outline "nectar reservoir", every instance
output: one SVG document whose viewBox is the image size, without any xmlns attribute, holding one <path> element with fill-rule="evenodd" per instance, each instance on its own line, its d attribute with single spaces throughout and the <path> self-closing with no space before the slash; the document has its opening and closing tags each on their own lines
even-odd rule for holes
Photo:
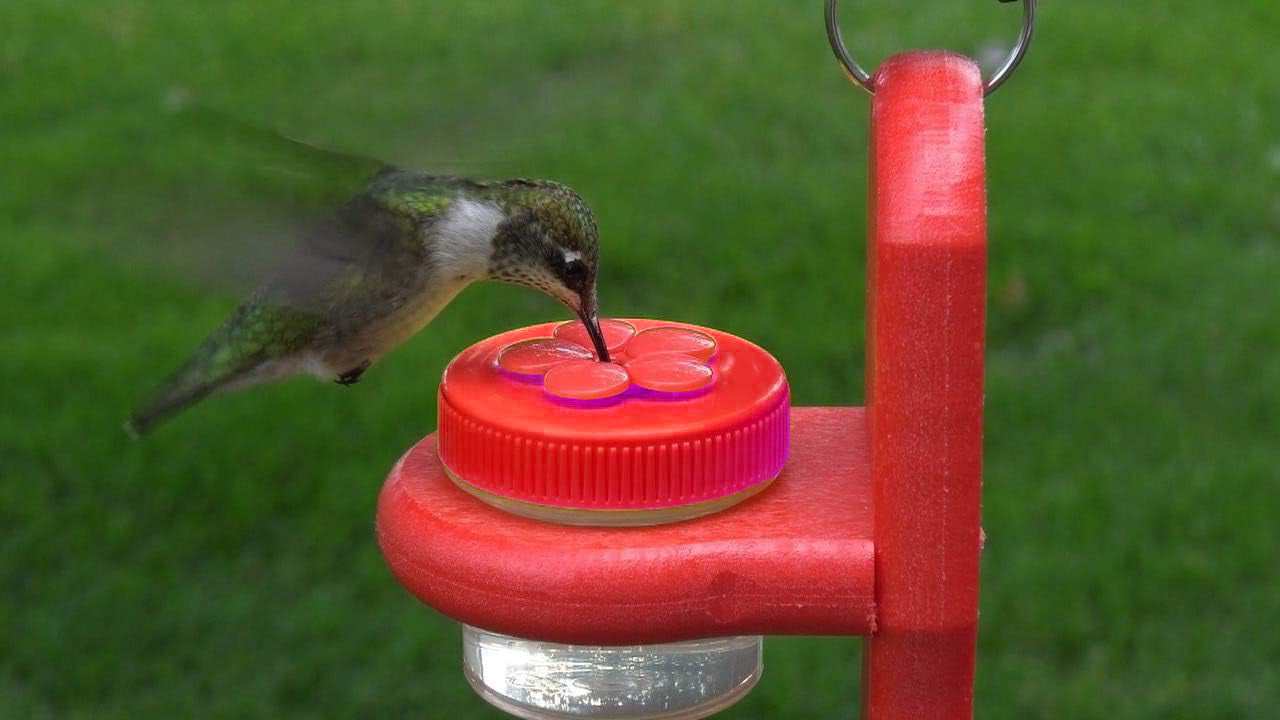
<svg viewBox="0 0 1280 720">
<path fill-rule="evenodd" d="M 727 333 L 683 324 L 645 320 L 602 320 L 601 329 L 611 362 L 598 362 L 585 328 L 577 322 L 536 326 L 496 335 L 462 352 L 446 369 L 439 390 L 438 448 L 441 465 L 456 485 L 482 501 L 507 512 L 547 522 L 587 526 L 641 526 L 683 521 L 722 510 L 765 490 L 781 471 L 789 450 L 789 388 L 780 364 L 762 348 Z M 700 639 L 663 644 L 621 646 L 569 645 L 515 637 L 464 625 L 464 666 L 469 683 L 489 703 L 522 718 L 701 718 L 726 707 L 747 693 L 761 675 L 762 639 L 758 636 Z"/>
</svg>

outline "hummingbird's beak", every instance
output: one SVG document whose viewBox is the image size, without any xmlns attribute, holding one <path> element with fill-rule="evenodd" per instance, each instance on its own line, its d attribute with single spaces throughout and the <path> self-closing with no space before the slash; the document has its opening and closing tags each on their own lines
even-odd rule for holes
<svg viewBox="0 0 1280 720">
<path fill-rule="evenodd" d="M 595 348 L 598 359 L 602 362 L 610 362 L 610 356 L 598 320 L 594 292 L 588 297 L 585 293 L 580 303 L 580 308 L 578 312 L 581 321 L 586 328 Z"/>
<path fill-rule="evenodd" d="M 594 345 L 598 358 L 602 362 L 609 362 L 610 358 L 596 314 L 593 312 L 589 314 L 583 312 L 580 317 Z"/>
</svg>

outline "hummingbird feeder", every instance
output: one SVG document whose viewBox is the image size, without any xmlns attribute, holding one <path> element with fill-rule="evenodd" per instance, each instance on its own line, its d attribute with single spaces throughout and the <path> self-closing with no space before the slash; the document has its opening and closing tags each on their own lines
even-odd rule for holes
<svg viewBox="0 0 1280 720">
<path fill-rule="evenodd" d="M 743 697 L 761 676 L 763 634 L 863 636 L 862 705 L 867 718 L 971 718 L 978 604 L 986 256 L 986 210 L 983 97 L 1007 77 L 1029 42 L 1035 2 L 1024 0 L 1024 29 L 1006 66 L 985 82 L 976 64 L 958 55 L 924 50 L 892 57 L 870 78 L 846 54 L 828 1 L 828 35 L 849 77 L 871 92 L 866 375 L 867 407 L 792 407 L 784 369 L 764 348 L 722 331 L 657 320 L 607 320 L 601 324 L 612 362 L 598 362 L 579 323 L 549 324 L 510 331 L 477 343 L 452 360 L 439 386 L 439 429 L 411 448 L 392 469 L 378 501 L 377 536 L 389 566 L 401 583 L 426 604 L 463 623 L 465 676 L 482 698 L 523 718 L 700 718 Z"/>
</svg>

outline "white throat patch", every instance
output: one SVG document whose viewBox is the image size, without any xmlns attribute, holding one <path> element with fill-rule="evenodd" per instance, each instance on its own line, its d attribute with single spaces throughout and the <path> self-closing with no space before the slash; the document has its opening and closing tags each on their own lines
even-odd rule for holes
<svg viewBox="0 0 1280 720">
<path fill-rule="evenodd" d="M 427 239 L 432 257 L 439 271 L 451 277 L 465 277 L 469 280 L 479 279 L 487 270 L 489 259 L 493 250 L 493 240 L 501 223 L 505 218 L 505 214 L 496 204 L 472 200 L 460 197 L 453 201 L 432 233 L 433 237 Z"/>
</svg>

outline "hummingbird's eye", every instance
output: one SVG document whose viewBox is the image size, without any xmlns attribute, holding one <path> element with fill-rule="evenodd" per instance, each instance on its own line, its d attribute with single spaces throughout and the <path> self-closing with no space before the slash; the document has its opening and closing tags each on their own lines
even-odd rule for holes
<svg viewBox="0 0 1280 720">
<path fill-rule="evenodd" d="M 588 270 L 586 265 L 580 258 L 567 259 L 562 270 L 562 278 L 566 286 L 577 292 L 583 291 L 588 281 Z"/>
</svg>

